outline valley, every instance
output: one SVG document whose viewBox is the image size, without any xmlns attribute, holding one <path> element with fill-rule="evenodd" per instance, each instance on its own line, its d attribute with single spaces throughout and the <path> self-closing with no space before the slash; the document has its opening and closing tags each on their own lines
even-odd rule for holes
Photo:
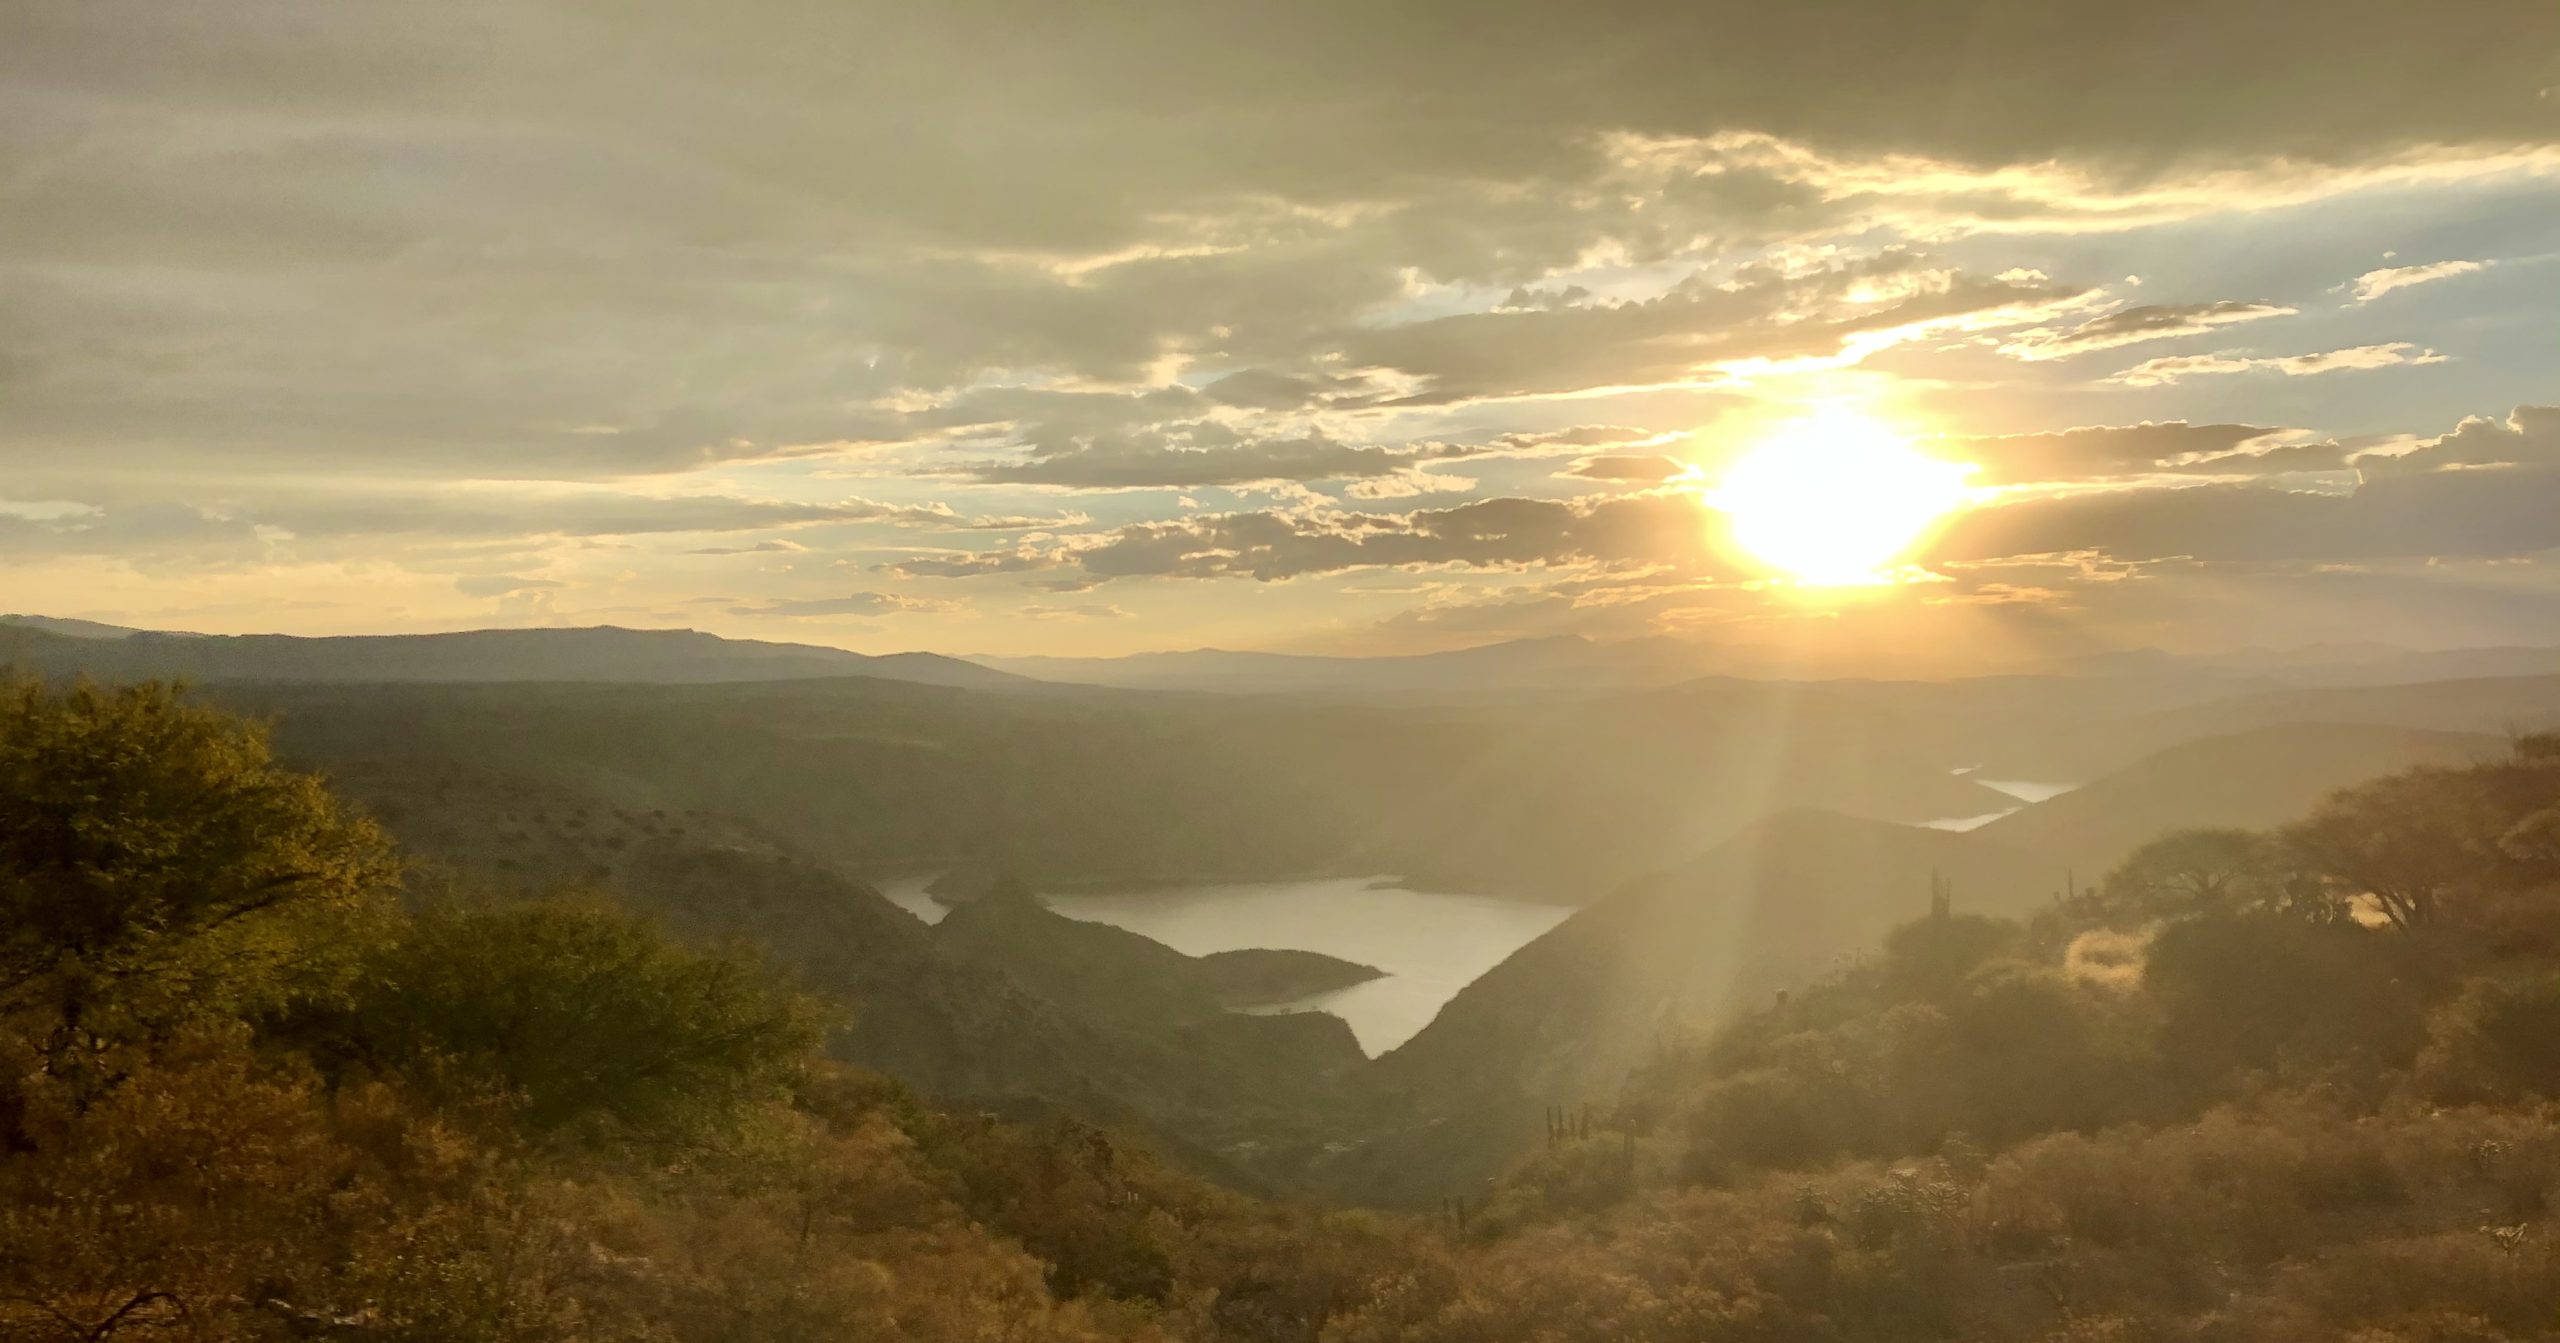
<svg viewBox="0 0 2560 1343">
<path fill-rule="evenodd" d="M 1534 1139 L 1538 1113 L 1609 1096 L 1624 1076 L 1697 1030 L 1848 965 L 1943 889 L 1962 912 L 2022 917 L 2091 885 L 2150 837 L 2179 827 L 2274 824 L 2347 782 L 2414 765 L 2456 765 L 2496 754 L 2506 726 L 2560 705 L 2560 679 L 2366 686 L 2211 697 L 2191 669 L 2141 677 L 1926 683 L 1709 681 L 1492 703 L 1411 695 L 1201 694 L 1012 682 L 970 687 L 870 675 L 728 680 L 721 645 L 686 644 L 684 682 L 516 680 L 518 644 L 417 658 L 449 679 L 364 681 L 377 664 L 328 652 L 288 678 L 207 676 L 203 696 L 269 721 L 283 759 L 324 773 L 400 837 L 425 889 L 592 890 L 650 913 L 683 935 L 763 945 L 808 986 L 860 1005 L 836 1051 L 929 1091 L 1014 1113 L 1067 1113 L 1106 1124 L 1237 1187 L 1394 1205 L 1427 1203 L 1495 1175 Z M 123 641 L 37 633 L 45 665 L 121 675 Z M 925 888 L 958 871 L 1005 894 L 946 905 Z M 2107 766 L 2074 788 L 2031 783 L 2059 762 Z M 2137 731 L 2156 747 L 2122 759 Z"/>
</svg>

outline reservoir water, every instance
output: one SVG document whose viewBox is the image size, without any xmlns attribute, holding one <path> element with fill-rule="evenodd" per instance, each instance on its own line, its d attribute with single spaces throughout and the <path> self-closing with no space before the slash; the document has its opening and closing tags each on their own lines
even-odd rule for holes
<svg viewBox="0 0 2560 1343">
<path fill-rule="evenodd" d="M 1572 913 L 1571 907 L 1490 896 L 1407 890 L 1384 878 L 1350 878 L 1165 887 L 1134 891 L 1045 895 L 1049 906 L 1067 917 L 1119 926 L 1193 955 L 1254 947 L 1314 951 L 1378 967 L 1384 977 L 1271 1010 L 1321 1009 L 1345 1018 L 1364 1049 L 1373 1055 L 1392 1049 L 1417 1033 L 1458 990 Z M 931 923 L 948 911 L 922 892 L 929 877 L 874 883 L 892 900 Z"/>
</svg>

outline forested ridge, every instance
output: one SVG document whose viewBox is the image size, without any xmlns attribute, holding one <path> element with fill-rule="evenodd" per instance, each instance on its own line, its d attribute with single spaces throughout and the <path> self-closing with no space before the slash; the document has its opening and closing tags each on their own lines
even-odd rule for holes
<svg viewBox="0 0 2560 1343">
<path fill-rule="evenodd" d="M 1208 1185 L 1096 1127 L 1008 1122 L 827 1060 L 823 1049 L 864 1007 L 796 991 L 751 949 L 680 940 L 600 890 L 500 900 L 410 882 L 394 845 L 318 780 L 275 764 L 258 729 L 157 686 L 55 689 L 15 684 L 0 708 L 0 1339 L 1190 1339 L 1410 1343 L 1630 1339 L 2472 1340 L 2559 1337 L 2560 1057 L 2560 738 L 2526 737 L 2494 763 L 2407 771 L 2338 793 L 2290 826 L 2163 836 L 2097 885 L 2020 920 L 1943 909 L 1895 931 L 1868 957 L 1717 1028 L 1671 1033 L 1610 1103 L 1557 1105 L 1541 1146 L 1483 1191 L 1410 1217 L 1259 1201 Z"/>
</svg>

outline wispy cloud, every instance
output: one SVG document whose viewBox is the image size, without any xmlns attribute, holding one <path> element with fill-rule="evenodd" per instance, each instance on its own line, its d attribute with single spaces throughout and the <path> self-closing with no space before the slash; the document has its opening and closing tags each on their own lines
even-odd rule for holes
<svg viewBox="0 0 2560 1343">
<path fill-rule="evenodd" d="M 803 618 L 945 612 L 957 609 L 956 603 L 889 593 L 864 591 L 837 597 L 802 599 L 778 599 L 732 605 L 726 608 L 730 615 Z"/>
<path fill-rule="evenodd" d="M 2426 264 L 2380 269 L 2364 273 L 2351 282 L 2354 304 L 2369 303 L 2394 291 L 2483 270 L 2495 263 L 2481 260 L 2447 260 Z"/>
<path fill-rule="evenodd" d="M 2296 355 L 2251 357 L 2222 354 L 2154 358 L 2110 376 L 2104 381 L 2137 387 L 2165 386 L 2195 377 L 2273 371 L 2289 376 L 2303 376 L 2342 371 L 2368 370 L 2403 365 L 2426 365 L 2446 362 L 2448 356 L 2404 342 L 2395 342 Z"/>
<path fill-rule="evenodd" d="M 2299 310 L 2286 305 L 2257 301 L 2228 300 L 2209 303 L 2178 305 L 2140 305 L 2120 308 L 2068 329 L 2040 328 L 2022 333 L 1999 347 L 2002 354 L 2025 360 L 2048 360 L 2144 342 L 2201 334 L 2230 325 L 2295 314 Z"/>
</svg>

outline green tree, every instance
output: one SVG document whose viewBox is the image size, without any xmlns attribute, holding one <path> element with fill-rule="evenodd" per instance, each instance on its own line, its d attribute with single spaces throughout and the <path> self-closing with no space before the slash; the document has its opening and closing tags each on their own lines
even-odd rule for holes
<svg viewBox="0 0 2560 1343">
<path fill-rule="evenodd" d="M 2305 866 L 2348 900 L 2366 900 L 2390 924 L 2406 930 L 2437 922 L 2450 899 L 2473 887 L 2486 859 L 2483 830 L 2491 824 L 2473 776 L 2461 771 L 2426 768 L 2380 778 L 2335 792 L 2321 802 L 2308 817 L 2283 831 L 2284 840 Z"/>
<path fill-rule="evenodd" d="M 2282 902 L 2282 866 L 2277 846 L 2262 834 L 2240 829 L 2191 829 L 2169 833 L 2142 846 L 2103 881 L 2095 895 L 2096 911 L 2105 922 L 2138 924 L 2201 913 L 2225 912 Z"/>
<path fill-rule="evenodd" d="M 343 808 L 318 778 L 277 765 L 258 726 L 187 702 L 178 688 L 156 683 L 106 689 L 83 684 L 63 690 L 22 681 L 0 687 L 0 1010 L 45 1006 L 87 1033 L 166 1024 L 171 1018 L 268 1004 L 343 968 L 327 951 L 347 940 L 320 930 L 388 907 L 384 895 L 399 876 L 394 850 L 378 828 Z"/>
<path fill-rule="evenodd" d="M 324 1053 L 343 1052 L 380 1067 L 444 1072 L 458 1080 L 499 1085 L 521 1097 L 523 1121 L 540 1130 L 604 1118 L 655 1136 L 698 1133 L 733 1118 L 746 1104 L 780 1096 L 825 1032 L 815 1000 L 772 987 L 773 971 L 752 957 L 680 947 L 636 915 L 598 906 L 548 901 L 482 908 L 447 905 L 427 909 L 368 961 L 348 1012 L 322 1029 Z"/>
<path fill-rule="evenodd" d="M 2435 1013 L 2420 1069 L 2435 1091 L 2449 1100 L 2504 1099 L 2520 1095 L 2560 1097 L 2560 975 L 2542 974 L 2517 978 L 2473 980 L 2458 997 Z"/>
</svg>

